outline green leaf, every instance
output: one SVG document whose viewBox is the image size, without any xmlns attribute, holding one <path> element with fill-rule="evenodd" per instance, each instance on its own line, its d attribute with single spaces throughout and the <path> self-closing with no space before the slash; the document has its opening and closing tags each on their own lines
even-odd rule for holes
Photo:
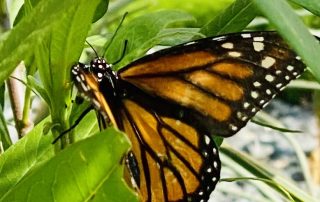
<svg viewBox="0 0 320 202">
<path fill-rule="evenodd" d="M 0 87 L 0 105 L 3 109 L 4 106 L 5 96 L 5 84 L 3 83 Z"/>
<path fill-rule="evenodd" d="M 278 189 L 280 193 L 281 191 L 283 195 L 285 195 L 288 200 L 293 202 L 295 201 L 291 196 L 289 192 L 283 187 L 279 184 L 278 184 L 274 181 L 262 178 L 246 177 L 240 177 L 236 178 L 226 178 L 220 179 L 220 182 L 224 182 L 222 181 L 229 182 L 240 181 L 247 180 L 256 181 L 260 181 L 265 183 L 270 184 L 274 187 L 277 187 L 277 191 Z"/>
<path fill-rule="evenodd" d="M 299 161 L 297 161 L 301 169 L 303 176 L 305 180 L 306 188 L 307 189 L 312 193 L 314 188 L 312 177 L 310 173 L 310 170 L 308 165 L 307 158 L 304 152 L 301 147 L 300 142 L 297 141 L 291 134 L 285 133 L 280 133 L 281 137 L 282 138 L 287 141 L 288 145 L 289 143 L 294 152 L 298 160 Z M 279 121 L 268 114 L 262 111 L 260 111 L 256 116 L 255 118 L 275 127 L 282 128 L 286 127 Z"/>
<path fill-rule="evenodd" d="M 302 131 L 296 130 L 291 130 L 286 128 L 278 127 L 272 125 L 262 121 L 262 120 L 257 119 L 253 119 L 250 121 L 258 125 L 272 129 L 280 132 L 287 133 L 302 133 Z"/>
<path fill-rule="evenodd" d="M 3 113 L 3 109 L 1 105 L 0 106 L 0 157 L 2 153 L 2 152 L 6 151 L 12 144 L 12 143 L 9 132 L 8 130 L 6 121 Z"/>
<path fill-rule="evenodd" d="M 267 184 L 279 193 L 286 197 L 287 193 L 291 194 L 290 195 L 295 201 L 300 202 L 306 201 L 311 202 L 316 202 L 317 200 L 313 198 L 305 192 L 303 191 L 292 183 L 285 179 L 276 172 L 266 165 L 264 165 L 260 162 L 256 161 L 247 155 L 235 150 L 231 147 L 225 144 L 221 148 L 220 146 L 221 158 L 225 164 L 226 163 L 232 160 L 234 164 L 239 164 L 241 170 L 245 169 L 247 171 L 257 177 L 263 179 L 272 181 L 273 183 L 269 183 Z M 285 187 L 287 192 L 285 193 L 278 187 Z"/>
<path fill-rule="evenodd" d="M 200 32 L 208 36 L 214 36 L 233 32 L 237 32 L 241 31 L 256 17 L 257 13 L 257 12 L 252 2 L 252 0 L 237 0 L 211 21 L 204 26 L 202 27 Z"/>
<path fill-rule="evenodd" d="M 124 187 L 128 185 L 126 185 L 124 180 L 123 179 L 123 166 L 119 166 L 117 169 L 112 172 L 108 179 L 105 183 L 103 183 L 101 190 L 104 190 L 97 193 L 93 199 L 93 201 L 102 202 L 138 202 L 137 196 L 131 192 L 129 192 L 127 188 Z"/>
<path fill-rule="evenodd" d="M 34 170 L 4 196 L 2 201 L 57 201 L 86 201 L 90 200 L 97 201 L 102 198 L 106 201 L 127 201 L 128 198 L 133 199 L 129 201 L 138 201 L 122 179 L 123 165 L 123 157 L 129 149 L 129 142 L 125 135 L 111 128 L 101 133 L 74 144 L 59 153 L 53 158 L 41 166 Z M 112 191 L 116 188 L 116 193 Z M 115 198 L 115 193 L 119 194 Z M 110 186 L 114 189 L 109 190 Z"/>
<path fill-rule="evenodd" d="M 0 42 L 0 83 L 2 83 L 10 74 L 20 61 L 27 58 L 33 54 L 34 47 L 40 42 L 41 42 L 44 36 L 51 32 L 51 29 L 55 23 L 59 20 L 63 19 L 66 13 L 78 6 L 78 4 L 83 5 L 82 1 L 65 0 L 58 3 L 56 0 L 48 0 L 39 2 L 36 7 L 15 26 L 10 32 L 4 40 Z M 87 2 L 88 9 L 92 7 L 91 3 L 94 1 Z M 81 33 L 83 31 L 77 30 Z"/>
<path fill-rule="evenodd" d="M 277 30 L 288 43 L 296 52 L 302 58 L 318 81 L 320 81 L 320 70 L 317 58 L 320 58 L 320 46 L 317 40 L 310 33 L 299 17 L 295 13 L 287 2 L 283 0 L 267 0 L 269 1 L 261 0 L 252 0 L 266 18 L 275 26 Z"/>
<path fill-rule="evenodd" d="M 51 134 L 44 136 L 42 132 L 44 125 L 48 122 L 47 118 L 40 123 L 30 132 L 23 138 L 13 145 L 4 153 L 0 157 L 0 201 L 3 201 L 5 195 L 13 189 L 28 173 L 31 170 L 38 164 L 47 160 L 53 156 L 53 152 L 51 143 L 53 139 Z"/>
<path fill-rule="evenodd" d="M 28 14 L 30 13 L 30 11 L 42 0 L 26 0 L 23 2 L 25 2 L 20 8 L 15 19 L 14 20 L 13 26 L 14 24 L 14 26 L 18 24 L 23 18 L 24 17 Z"/>
<path fill-rule="evenodd" d="M 190 41 L 195 38 L 205 38 L 205 35 L 199 33 L 199 29 L 197 28 L 168 28 L 161 30 L 155 39 L 157 40 L 159 45 L 168 46 L 173 46 L 184 43 L 185 42 Z M 154 43 L 153 43 L 151 44 L 156 44 Z"/>
<path fill-rule="evenodd" d="M 96 9 L 92 22 L 96 22 L 97 21 L 101 18 L 102 18 L 105 13 L 107 12 L 108 8 L 109 0 L 100 0 L 100 2 Z"/>
<path fill-rule="evenodd" d="M 99 130 L 99 128 L 97 122 L 96 112 L 93 110 L 87 114 L 76 127 L 74 130 L 75 138 L 76 141 L 79 140 L 83 139 L 92 135 L 98 132 Z M 70 116 L 73 117 L 77 117 L 78 119 L 78 116 Z"/>
<path fill-rule="evenodd" d="M 320 16 L 320 5 L 319 0 L 290 0 L 290 1 L 295 3 L 301 6 L 318 16 Z"/>
<path fill-rule="evenodd" d="M 27 81 L 31 88 L 35 90 L 48 105 L 50 106 L 50 101 L 49 96 L 46 90 L 41 85 L 33 76 L 29 75 L 28 74 Z"/>
<path fill-rule="evenodd" d="M 39 70 L 39 74 L 44 88 L 48 94 L 51 114 L 53 124 L 59 123 L 55 129 L 59 132 L 61 132 L 69 127 L 69 123 L 68 119 L 70 112 L 71 98 L 70 92 L 71 86 L 70 81 L 70 69 L 78 60 L 83 49 L 85 39 L 90 28 L 93 16 L 97 6 L 100 0 L 89 1 L 81 0 L 73 4 L 70 9 L 60 16 L 60 20 L 52 26 L 52 31 L 51 33 L 36 50 L 36 55 L 35 60 Z"/>
<path fill-rule="evenodd" d="M 180 11 L 170 10 L 166 10 L 147 14 L 142 16 L 137 17 L 124 26 L 120 27 L 119 31 L 115 37 L 113 43 L 109 47 L 105 55 L 110 63 L 117 61 L 121 57 L 124 47 L 124 43 L 127 39 L 128 43 L 126 50 L 127 55 L 123 58 L 121 62 L 115 66 L 115 70 L 116 69 L 127 64 L 137 58 L 142 56 L 148 49 L 152 47 L 149 43 L 148 46 L 144 45 L 148 43 L 155 37 L 156 37 L 160 31 L 167 27 L 169 24 L 188 21 L 194 20 L 194 18 L 188 14 Z"/>
</svg>

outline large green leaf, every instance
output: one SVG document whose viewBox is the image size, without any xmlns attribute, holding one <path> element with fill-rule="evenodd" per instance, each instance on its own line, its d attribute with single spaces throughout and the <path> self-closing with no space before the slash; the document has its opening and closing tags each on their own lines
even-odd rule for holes
<svg viewBox="0 0 320 202">
<path fill-rule="evenodd" d="M 2 83 L 19 63 L 22 60 L 26 59 L 33 54 L 34 49 L 40 41 L 42 41 L 44 36 L 51 32 L 54 24 L 66 16 L 65 14 L 73 10 L 79 6 L 83 6 L 85 5 L 89 8 L 91 8 L 97 0 L 93 1 L 80 1 L 74 2 L 73 0 L 69 0 L 59 1 L 59 3 L 55 0 L 48 0 L 44 1 L 40 1 L 35 8 L 30 11 L 30 13 L 21 20 L 0 43 L 0 83 Z M 77 15 L 82 16 L 87 12 L 86 11 Z M 81 33 L 83 31 L 77 30 Z"/>
<path fill-rule="evenodd" d="M 125 135 L 112 128 L 98 134 L 72 145 L 59 153 L 53 158 L 48 161 L 44 164 L 35 169 L 18 184 L 2 197 L 2 201 L 19 201 L 23 202 L 46 201 L 53 201 L 57 202 L 61 201 L 86 201 L 90 200 L 97 201 L 137 201 L 137 199 L 131 190 L 127 186 L 121 176 L 123 171 L 123 158 L 129 148 L 129 142 Z"/>
<path fill-rule="evenodd" d="M 55 136 L 69 127 L 68 117 L 69 117 L 71 104 L 70 93 L 71 86 L 69 82 L 70 72 L 71 66 L 77 62 L 82 51 L 85 39 L 90 28 L 93 16 L 97 6 L 100 2 L 100 0 L 89 1 L 81 0 L 76 3 L 72 8 L 61 15 L 59 21 L 52 26 L 52 33 L 45 38 L 43 42 L 37 48 L 35 60 L 39 70 L 39 74 L 44 88 L 49 99 L 49 105 L 51 112 L 52 121 L 54 124 L 58 123 Z"/>
<path fill-rule="evenodd" d="M 201 28 L 200 32 L 208 36 L 212 36 L 219 35 L 227 33 L 236 32 L 242 31 L 256 16 L 257 12 L 253 4 L 252 0 L 237 0 L 223 11 L 222 13 L 218 15 L 211 21 Z"/>
<path fill-rule="evenodd" d="M 50 134 L 44 136 L 43 133 L 44 126 L 48 123 L 48 118 L 40 123 L 30 132 L 23 138 L 13 145 L 4 153 L 0 157 L 0 201 L 4 199 L 5 195 L 15 187 L 28 173 L 32 169 L 41 162 L 47 160 L 53 156 L 53 148 L 51 144 L 52 140 L 52 135 Z"/>
<path fill-rule="evenodd" d="M 289 0 L 305 8 L 311 12 L 318 16 L 320 16 L 320 5 L 319 0 Z"/>
</svg>

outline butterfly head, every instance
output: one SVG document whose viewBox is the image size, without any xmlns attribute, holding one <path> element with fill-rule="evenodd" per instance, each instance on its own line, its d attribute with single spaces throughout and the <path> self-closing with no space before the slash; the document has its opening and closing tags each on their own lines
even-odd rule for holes
<svg viewBox="0 0 320 202">
<path fill-rule="evenodd" d="M 111 68 L 111 65 L 106 62 L 106 60 L 100 57 L 98 57 L 91 61 L 90 66 L 90 72 L 91 72 L 97 76 L 98 81 L 100 81 L 105 77 L 111 74 L 113 74 L 113 72 Z"/>
</svg>

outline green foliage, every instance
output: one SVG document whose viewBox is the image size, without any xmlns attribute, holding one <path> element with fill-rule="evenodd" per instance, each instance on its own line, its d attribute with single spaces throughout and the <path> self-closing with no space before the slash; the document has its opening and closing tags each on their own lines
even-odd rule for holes
<svg viewBox="0 0 320 202">
<path fill-rule="evenodd" d="M 320 5 L 318 0 L 290 0 L 290 1 L 295 3 L 301 6 L 318 16 L 320 16 Z"/>
<path fill-rule="evenodd" d="M 315 202 L 316 200 L 306 193 L 299 188 L 295 186 L 290 182 L 286 180 L 280 175 L 275 171 L 268 167 L 268 166 L 258 162 L 246 155 L 235 150 L 229 146 L 222 146 L 220 152 L 221 150 L 222 155 L 226 155 L 228 159 L 225 161 L 232 161 L 239 165 L 249 173 L 257 177 L 256 179 L 263 179 L 269 182 L 267 182 L 273 189 L 278 190 L 278 194 L 283 194 L 289 202 L 291 198 L 295 199 L 292 201 L 302 202 L 306 201 L 311 202 Z M 236 180 L 238 179 L 233 179 Z"/>
<path fill-rule="evenodd" d="M 164 36 L 162 31 L 170 24 L 179 22 L 188 21 L 194 20 L 194 18 L 188 14 L 184 12 L 171 10 L 167 10 L 147 14 L 138 17 L 131 21 L 127 24 L 121 27 L 115 37 L 113 43 L 109 47 L 105 55 L 109 62 L 111 63 L 118 60 L 121 56 L 124 49 L 124 41 L 128 39 L 128 44 L 125 50 L 127 55 L 121 61 L 115 68 L 121 67 L 137 58 L 142 56 L 149 48 L 154 46 L 158 44 Z"/>
<path fill-rule="evenodd" d="M 24 138 L 19 141 L 15 144 L 10 147 L 6 152 L 1 155 L 0 160 L 0 177 L 1 181 L 0 186 L 0 201 L 5 201 L 4 198 L 6 194 L 12 191 L 19 182 L 32 170 L 43 162 L 47 161 L 49 159 L 53 156 L 53 152 L 52 148 L 51 143 L 53 139 L 51 133 L 44 136 L 42 132 L 44 125 L 48 122 L 47 118 L 40 123 Z"/>
<path fill-rule="evenodd" d="M 7 124 L 5 118 L 3 114 L 3 108 L 1 104 L 0 107 L 0 141 L 2 144 L 3 150 L 7 150 L 10 146 L 12 143 L 7 127 Z M 0 155 L 3 152 L 1 147 L 0 150 Z"/>
<path fill-rule="evenodd" d="M 137 201 L 136 196 L 126 185 L 122 178 L 123 168 L 123 157 L 129 149 L 129 144 L 124 135 L 112 128 L 97 134 L 98 128 L 94 112 L 89 113 L 71 133 L 70 137 L 64 137 L 59 144 L 52 145 L 53 138 L 68 128 L 80 117 L 82 112 L 89 107 L 90 103 L 86 102 L 79 104 L 71 102 L 75 95 L 71 93 L 70 67 L 78 61 L 81 54 L 87 37 L 99 39 L 95 42 L 101 49 L 109 44 L 112 33 L 108 24 L 102 24 L 111 19 L 104 16 L 108 8 L 115 10 L 125 10 L 131 7 L 114 8 L 107 0 L 77 1 L 67 0 L 58 2 L 54 0 L 28 0 L 20 10 L 13 29 L 1 37 L 0 46 L 0 84 L 4 83 L 18 63 L 23 59 L 29 71 L 27 82 L 47 104 L 50 110 L 50 116 L 43 120 L 30 132 L 15 144 L 11 143 L 3 114 L 0 117 L 0 140 L 5 151 L 0 157 L 0 201 Z M 110 63 L 120 59 L 124 49 L 124 41 L 128 40 L 124 58 L 114 68 L 119 69 L 145 54 L 152 47 L 158 45 L 171 46 L 198 38 L 242 31 L 257 15 L 262 14 L 273 24 L 276 29 L 300 55 L 308 65 L 316 78 L 320 80 L 320 71 L 317 66 L 317 59 L 320 55 L 319 46 L 290 6 L 283 0 L 238 0 L 200 1 L 192 0 L 189 5 L 183 1 L 162 1 L 156 6 L 150 7 L 147 13 L 141 8 L 139 12 L 131 11 L 104 55 Z M 274 175 L 257 163 L 225 146 L 222 150 L 223 158 L 237 160 L 231 165 L 237 165 L 258 177 L 269 180 L 271 187 L 288 199 L 292 198 L 298 201 L 313 201 L 312 197 L 300 190 L 294 185 Z M 319 5 L 316 0 L 305 1 L 301 0 L 290 0 L 318 16 L 320 12 Z M 138 9 L 145 1 L 136 1 L 131 8 Z M 111 17 L 114 21 L 112 29 L 123 13 Z M 271 128 L 287 131 L 291 130 L 276 126 Z M 183 10 L 173 10 L 178 4 Z M 220 146 L 223 139 L 216 138 Z M 172 8 L 159 11 L 154 11 L 160 8 Z M 189 24 L 202 26 L 190 28 Z M 87 33 L 98 33 L 95 37 Z M 266 193 L 266 198 L 273 198 Z M 108 32 L 107 36 L 100 33 Z M 301 153 L 299 158 L 303 160 Z"/>
<path fill-rule="evenodd" d="M 1 201 L 86 201 L 90 200 L 95 201 L 138 201 L 133 194 L 128 200 L 127 196 L 130 196 L 130 191 L 124 181 L 120 177 L 123 171 L 123 162 L 118 159 L 123 159 L 123 155 L 129 148 L 129 143 L 125 136 L 111 127 L 110 129 L 86 139 L 86 141 L 79 141 L 61 152 L 48 161 L 43 163 L 26 174 L 22 180 L 16 186 L 12 187 L 9 191 L 2 195 Z M 116 188 L 117 194 L 112 193 Z M 15 166 L 19 169 L 23 166 Z M 28 154 L 25 158 L 29 158 Z M 14 154 L 13 158 L 17 157 Z"/>
<path fill-rule="evenodd" d="M 204 26 L 202 27 L 201 32 L 202 33 L 208 36 L 212 36 L 241 31 L 256 17 L 257 13 L 252 1 L 250 0 L 237 0 L 211 21 Z"/>
</svg>

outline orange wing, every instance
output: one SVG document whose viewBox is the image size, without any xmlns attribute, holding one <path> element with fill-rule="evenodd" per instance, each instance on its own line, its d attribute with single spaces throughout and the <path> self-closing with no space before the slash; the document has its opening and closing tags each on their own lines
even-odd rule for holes
<svg viewBox="0 0 320 202">
<path fill-rule="evenodd" d="M 213 140 L 206 134 L 202 133 L 193 127 L 178 120 L 163 116 L 147 108 L 141 106 L 128 98 L 123 101 L 123 107 L 121 111 L 122 123 L 123 129 L 129 137 L 132 143 L 132 153 L 128 156 L 127 161 L 130 173 L 133 177 L 135 186 L 139 192 L 142 201 L 162 202 L 165 201 L 196 201 L 207 200 L 219 179 L 220 173 L 220 162 L 218 154 L 218 150 Z"/>
<path fill-rule="evenodd" d="M 78 89 L 87 96 L 102 115 L 104 119 L 99 122 L 102 127 L 108 126 L 108 123 L 115 121 L 114 125 L 126 133 L 131 141 L 132 145 L 132 150 L 127 156 L 126 160 L 127 164 L 126 177 L 129 184 L 130 180 L 138 192 L 142 201 L 162 202 L 163 201 L 199 201 L 208 199 L 220 177 L 220 170 L 221 164 L 219 158 L 218 149 L 209 134 L 199 128 L 170 117 L 163 113 L 156 112 L 158 111 L 174 112 L 169 104 L 163 103 L 159 105 L 159 100 L 153 100 L 153 98 L 131 85 L 126 85 L 124 89 L 129 93 L 127 98 L 124 98 L 118 101 L 117 105 L 113 105 L 112 101 L 108 100 L 106 89 L 102 87 L 97 76 L 87 68 L 79 65 L 74 67 L 73 72 L 76 77 Z M 109 116 L 109 109 L 113 112 Z M 160 111 L 156 106 L 163 108 Z M 134 96 L 130 94 L 134 92 Z"/>
<path fill-rule="evenodd" d="M 205 39 L 160 51 L 136 61 L 118 72 L 121 79 L 131 84 L 150 95 L 182 106 L 183 116 L 171 116 L 187 122 L 195 122 L 210 133 L 226 137 L 234 134 L 244 126 L 248 120 L 282 89 L 288 82 L 301 74 L 304 70 L 305 66 L 287 46 L 275 32 L 258 32 L 254 33 L 235 34 L 209 39 Z"/>
<path fill-rule="evenodd" d="M 219 178 L 220 172 L 220 163 L 217 148 L 210 136 L 214 134 L 226 137 L 234 134 L 244 126 L 250 118 L 281 90 L 288 82 L 301 74 L 305 67 L 299 59 L 287 46 L 275 32 L 256 32 L 254 33 L 241 33 L 212 38 L 208 38 L 173 47 L 144 57 L 116 72 L 112 71 L 105 61 L 99 58 L 95 59 L 90 66 L 84 66 L 78 65 L 73 68 L 72 73 L 78 89 L 90 99 L 93 104 L 104 117 L 105 125 L 112 123 L 120 129 L 126 132 L 132 143 L 132 150 L 128 155 L 126 160 L 128 167 L 127 174 L 130 174 L 133 184 L 137 189 L 142 201 L 207 201 Z"/>
</svg>

